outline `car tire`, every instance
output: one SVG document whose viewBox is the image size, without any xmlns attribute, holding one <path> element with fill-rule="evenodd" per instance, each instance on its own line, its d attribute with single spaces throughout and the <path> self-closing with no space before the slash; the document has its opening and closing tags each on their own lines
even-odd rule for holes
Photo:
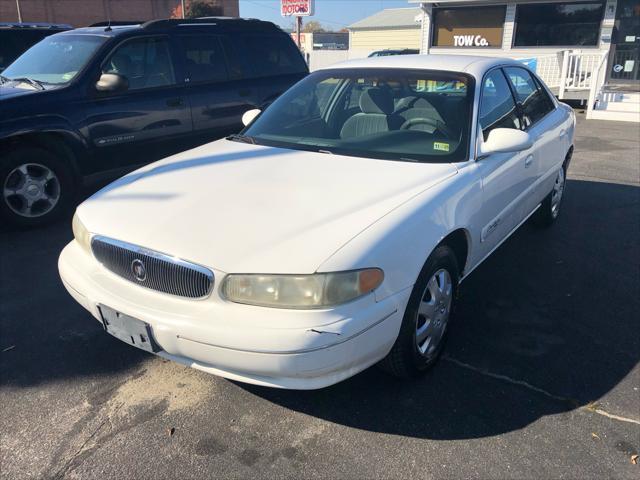
<svg viewBox="0 0 640 480">
<path fill-rule="evenodd" d="M 558 171 L 552 190 L 545 198 L 538 209 L 533 216 L 533 224 L 539 227 L 548 227 L 555 223 L 560 214 L 562 201 L 566 184 L 566 162 Z"/>
<path fill-rule="evenodd" d="M 398 336 L 390 352 L 378 365 L 385 371 L 400 378 L 415 378 L 429 370 L 438 360 L 444 347 L 456 300 L 459 277 L 459 269 L 456 257 L 452 249 L 445 244 L 436 248 L 428 258 L 420 273 L 410 296 L 403 318 Z"/>
<path fill-rule="evenodd" d="M 46 150 L 35 147 L 24 147 L 11 150 L 0 162 L 0 218 L 12 225 L 22 227 L 34 227 L 43 225 L 56 220 L 69 210 L 75 196 L 74 187 L 75 182 L 68 163 Z"/>
</svg>

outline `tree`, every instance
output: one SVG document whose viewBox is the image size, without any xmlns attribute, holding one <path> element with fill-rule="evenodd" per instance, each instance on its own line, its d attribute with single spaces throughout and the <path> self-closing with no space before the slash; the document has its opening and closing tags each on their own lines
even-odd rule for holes
<svg viewBox="0 0 640 480">
<path fill-rule="evenodd" d="M 190 18 L 206 17 L 215 16 L 222 16 L 224 13 L 222 6 L 218 5 L 214 5 L 204 0 L 194 0 L 188 3 L 186 18 Z"/>
<path fill-rule="evenodd" d="M 302 33 L 303 32 L 307 33 L 320 32 L 325 32 L 325 30 L 322 26 L 320 22 L 316 21 L 310 21 L 303 25 Z"/>
</svg>

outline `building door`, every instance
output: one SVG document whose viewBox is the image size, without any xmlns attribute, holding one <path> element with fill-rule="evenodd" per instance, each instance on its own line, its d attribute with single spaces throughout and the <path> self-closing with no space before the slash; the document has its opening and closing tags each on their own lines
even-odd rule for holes
<svg viewBox="0 0 640 480">
<path fill-rule="evenodd" d="M 640 0 L 618 0 L 617 8 L 608 67 L 608 83 L 618 85 L 622 84 L 640 87 Z"/>
</svg>

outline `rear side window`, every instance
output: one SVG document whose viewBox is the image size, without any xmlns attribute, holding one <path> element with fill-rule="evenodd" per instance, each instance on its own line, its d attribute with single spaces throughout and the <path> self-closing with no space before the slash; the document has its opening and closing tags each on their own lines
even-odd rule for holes
<svg viewBox="0 0 640 480">
<path fill-rule="evenodd" d="M 295 45 L 286 35 L 248 35 L 244 37 L 244 50 L 243 54 L 247 56 L 255 75 L 260 76 L 279 75 L 297 73 L 302 73 L 307 71 L 306 65 Z"/>
<path fill-rule="evenodd" d="M 482 85 L 479 116 L 479 120 L 483 133 L 484 140 L 486 141 L 491 130 L 498 128 L 505 128 L 520 129 L 521 125 L 514 99 L 506 79 L 500 70 L 494 70 L 485 77 Z"/>
<path fill-rule="evenodd" d="M 547 94 L 541 88 L 527 70 L 516 67 L 506 67 L 505 71 L 515 91 L 517 100 L 522 106 L 523 119 L 526 127 L 528 127 L 542 118 L 554 108 L 554 106 Z"/>
<path fill-rule="evenodd" d="M 228 79 L 228 73 L 224 54 L 218 37 L 211 35 L 199 35 L 197 36 L 186 36 L 181 38 L 183 59 L 187 75 L 191 82 L 207 82 L 224 81 Z"/>
</svg>

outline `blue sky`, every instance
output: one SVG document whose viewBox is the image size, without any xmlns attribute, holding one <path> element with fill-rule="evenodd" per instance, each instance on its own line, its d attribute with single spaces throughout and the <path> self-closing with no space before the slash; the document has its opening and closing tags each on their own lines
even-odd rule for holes
<svg viewBox="0 0 640 480">
<path fill-rule="evenodd" d="M 315 13 L 313 17 L 305 17 L 305 19 L 320 21 L 326 29 L 339 30 L 354 22 L 366 17 L 386 8 L 399 8 L 415 6 L 409 4 L 407 0 L 315 0 Z M 294 21 L 290 18 L 280 17 L 280 0 L 239 0 L 241 17 L 256 18 L 271 21 L 285 27 L 293 27 Z"/>
</svg>

